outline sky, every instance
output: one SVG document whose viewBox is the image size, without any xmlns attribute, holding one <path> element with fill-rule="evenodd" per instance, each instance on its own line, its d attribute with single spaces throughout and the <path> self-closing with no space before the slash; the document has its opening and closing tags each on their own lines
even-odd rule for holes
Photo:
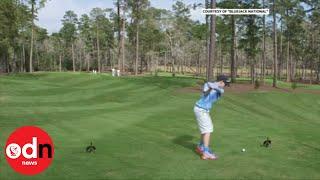
<svg viewBox="0 0 320 180">
<path fill-rule="evenodd" d="M 46 3 L 45 7 L 39 10 L 38 19 L 37 25 L 47 29 L 49 33 L 58 32 L 62 26 L 61 21 L 66 11 L 73 10 L 79 16 L 85 13 L 89 13 L 92 9 L 96 7 L 105 8 L 115 8 L 114 4 L 115 0 L 51 0 Z M 158 8 L 167 9 L 171 9 L 174 0 L 150 0 L 152 6 Z M 191 19 L 197 20 L 204 21 L 205 16 L 201 14 L 201 9 L 195 11 L 191 11 Z M 190 4 L 196 3 L 200 3 L 204 0 L 184 0 L 185 3 Z"/>
</svg>

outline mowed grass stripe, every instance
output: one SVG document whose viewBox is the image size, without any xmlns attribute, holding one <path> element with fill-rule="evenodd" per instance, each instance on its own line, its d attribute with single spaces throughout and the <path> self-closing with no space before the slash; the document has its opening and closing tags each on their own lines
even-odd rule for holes
<svg viewBox="0 0 320 180">
<path fill-rule="evenodd" d="M 223 99 L 215 105 L 211 113 L 215 127 L 213 135 L 213 148 L 221 158 L 217 161 L 201 161 L 193 151 L 199 137 L 192 106 L 199 97 L 199 93 L 176 93 L 177 88 L 194 86 L 197 80 L 192 78 L 150 77 L 139 77 L 113 78 L 108 75 L 102 75 L 63 73 L 42 73 L 30 76 L 24 75 L 12 77 L 8 75 L 5 79 L 13 78 L 15 82 L 29 82 L 9 84 L 0 87 L 1 100 L 0 119 L 1 132 L 0 137 L 0 147 L 4 146 L 5 140 L 12 131 L 19 126 L 32 124 L 44 128 L 54 138 L 56 154 L 53 165 L 45 172 L 35 177 L 27 177 L 19 175 L 12 171 L 4 161 L 0 161 L 0 179 L 156 179 L 277 179 L 284 178 L 288 179 L 297 178 L 302 179 L 319 178 L 320 147 L 317 143 L 319 138 L 319 96 L 311 94 L 297 94 L 273 92 L 258 93 L 226 94 Z M 32 94 L 40 101 L 31 103 L 20 101 L 17 97 L 14 102 L 10 100 L 18 93 L 23 97 L 32 100 Z M 266 136 L 270 136 L 273 143 L 271 149 L 260 148 L 260 144 Z M 85 154 L 84 149 L 91 140 L 97 148 L 97 152 L 93 154 Z M 93 97 L 79 92 L 94 93 Z M 241 148 L 247 148 L 246 154 L 241 152 Z M 112 89 L 105 93 L 112 83 Z M 22 88 L 28 93 L 23 94 Z M 70 95 L 72 88 L 75 93 Z M 0 82 L 5 82 L 0 76 Z M 46 95 L 45 88 L 49 89 Z M 60 104 L 57 98 L 62 99 Z M 30 90 L 32 83 L 34 87 Z"/>
</svg>

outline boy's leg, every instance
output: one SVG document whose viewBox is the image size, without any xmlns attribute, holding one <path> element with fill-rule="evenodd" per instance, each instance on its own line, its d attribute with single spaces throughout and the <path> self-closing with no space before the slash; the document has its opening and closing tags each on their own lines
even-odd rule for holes
<svg viewBox="0 0 320 180">
<path fill-rule="evenodd" d="M 202 135 L 202 140 L 203 144 L 205 147 L 209 147 L 210 143 L 210 137 L 211 133 L 205 133 L 203 134 Z"/>
<path fill-rule="evenodd" d="M 210 136 L 213 131 L 213 125 L 209 112 L 199 108 L 195 107 L 194 110 L 200 131 L 201 133 L 200 142 L 196 149 L 196 151 L 200 154 L 202 159 L 216 159 L 215 155 L 211 153 L 210 149 L 209 148 L 210 140 Z"/>
<path fill-rule="evenodd" d="M 202 154 L 204 150 L 203 137 L 201 133 L 200 137 L 200 141 L 196 148 L 196 152 L 200 155 L 202 155 Z"/>
<path fill-rule="evenodd" d="M 204 124 L 205 126 L 203 127 L 205 127 L 202 134 L 203 150 L 203 152 L 201 158 L 204 160 L 213 160 L 217 159 L 217 156 L 211 151 L 209 147 L 210 143 L 210 140 L 211 134 L 213 131 L 213 124 L 210 116 L 209 113 L 205 113 L 204 119 L 206 120 Z"/>
<path fill-rule="evenodd" d="M 203 134 L 200 134 L 200 140 L 199 145 L 203 145 L 202 146 L 204 145 L 203 140 Z"/>
<path fill-rule="evenodd" d="M 203 152 L 201 156 L 202 159 L 205 160 L 214 160 L 218 158 L 210 149 L 209 147 L 210 143 L 210 139 L 211 133 L 204 133 L 203 135 L 202 133 L 203 148 Z"/>
</svg>

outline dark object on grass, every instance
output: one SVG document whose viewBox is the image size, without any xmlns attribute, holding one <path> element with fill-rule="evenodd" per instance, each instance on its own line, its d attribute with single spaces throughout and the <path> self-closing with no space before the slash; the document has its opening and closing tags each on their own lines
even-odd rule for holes
<svg viewBox="0 0 320 180">
<path fill-rule="evenodd" d="M 262 146 L 267 147 L 265 148 L 271 147 L 271 141 L 267 136 L 267 139 L 263 142 Z"/>
<path fill-rule="evenodd" d="M 93 147 L 92 141 L 88 147 L 86 147 L 86 152 L 89 153 L 94 153 L 96 151 L 96 147 L 94 145 Z"/>
</svg>

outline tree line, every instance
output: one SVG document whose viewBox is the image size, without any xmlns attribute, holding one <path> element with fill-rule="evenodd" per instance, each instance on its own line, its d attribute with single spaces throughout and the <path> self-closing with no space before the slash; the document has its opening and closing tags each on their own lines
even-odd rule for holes
<svg viewBox="0 0 320 180">
<path fill-rule="evenodd" d="M 47 2 L 46 0 L 0 0 L 0 72 L 9 73 L 44 71 L 90 71 L 94 69 L 100 72 L 110 71 L 113 67 L 126 73 L 136 75 L 146 72 L 168 71 L 174 75 L 178 73 L 191 73 L 198 76 L 205 76 L 209 79 L 220 74 L 229 74 L 234 82 L 238 76 L 249 76 L 252 82 L 270 77 L 274 78 L 274 86 L 276 86 L 276 80 L 294 81 L 298 80 L 319 82 L 320 70 L 320 2 L 316 0 L 305 0 L 301 1 L 293 0 L 206 0 L 202 3 L 194 4 L 188 4 L 181 0 L 174 1 L 171 10 L 152 7 L 149 0 L 120 0 L 114 1 L 114 6 L 106 9 L 98 7 L 93 9 L 87 14 L 77 14 L 72 11 L 67 11 L 61 20 L 62 26 L 59 31 L 49 34 L 46 29 L 36 25 L 37 16 L 40 9 L 44 7 Z M 231 15 L 213 16 L 206 16 L 206 22 L 197 21 L 192 19 L 191 12 L 204 8 L 217 8 L 238 8 L 236 9 L 249 8 L 270 8 L 270 15 L 258 16 L 254 15 L 248 16 Z"/>
</svg>

